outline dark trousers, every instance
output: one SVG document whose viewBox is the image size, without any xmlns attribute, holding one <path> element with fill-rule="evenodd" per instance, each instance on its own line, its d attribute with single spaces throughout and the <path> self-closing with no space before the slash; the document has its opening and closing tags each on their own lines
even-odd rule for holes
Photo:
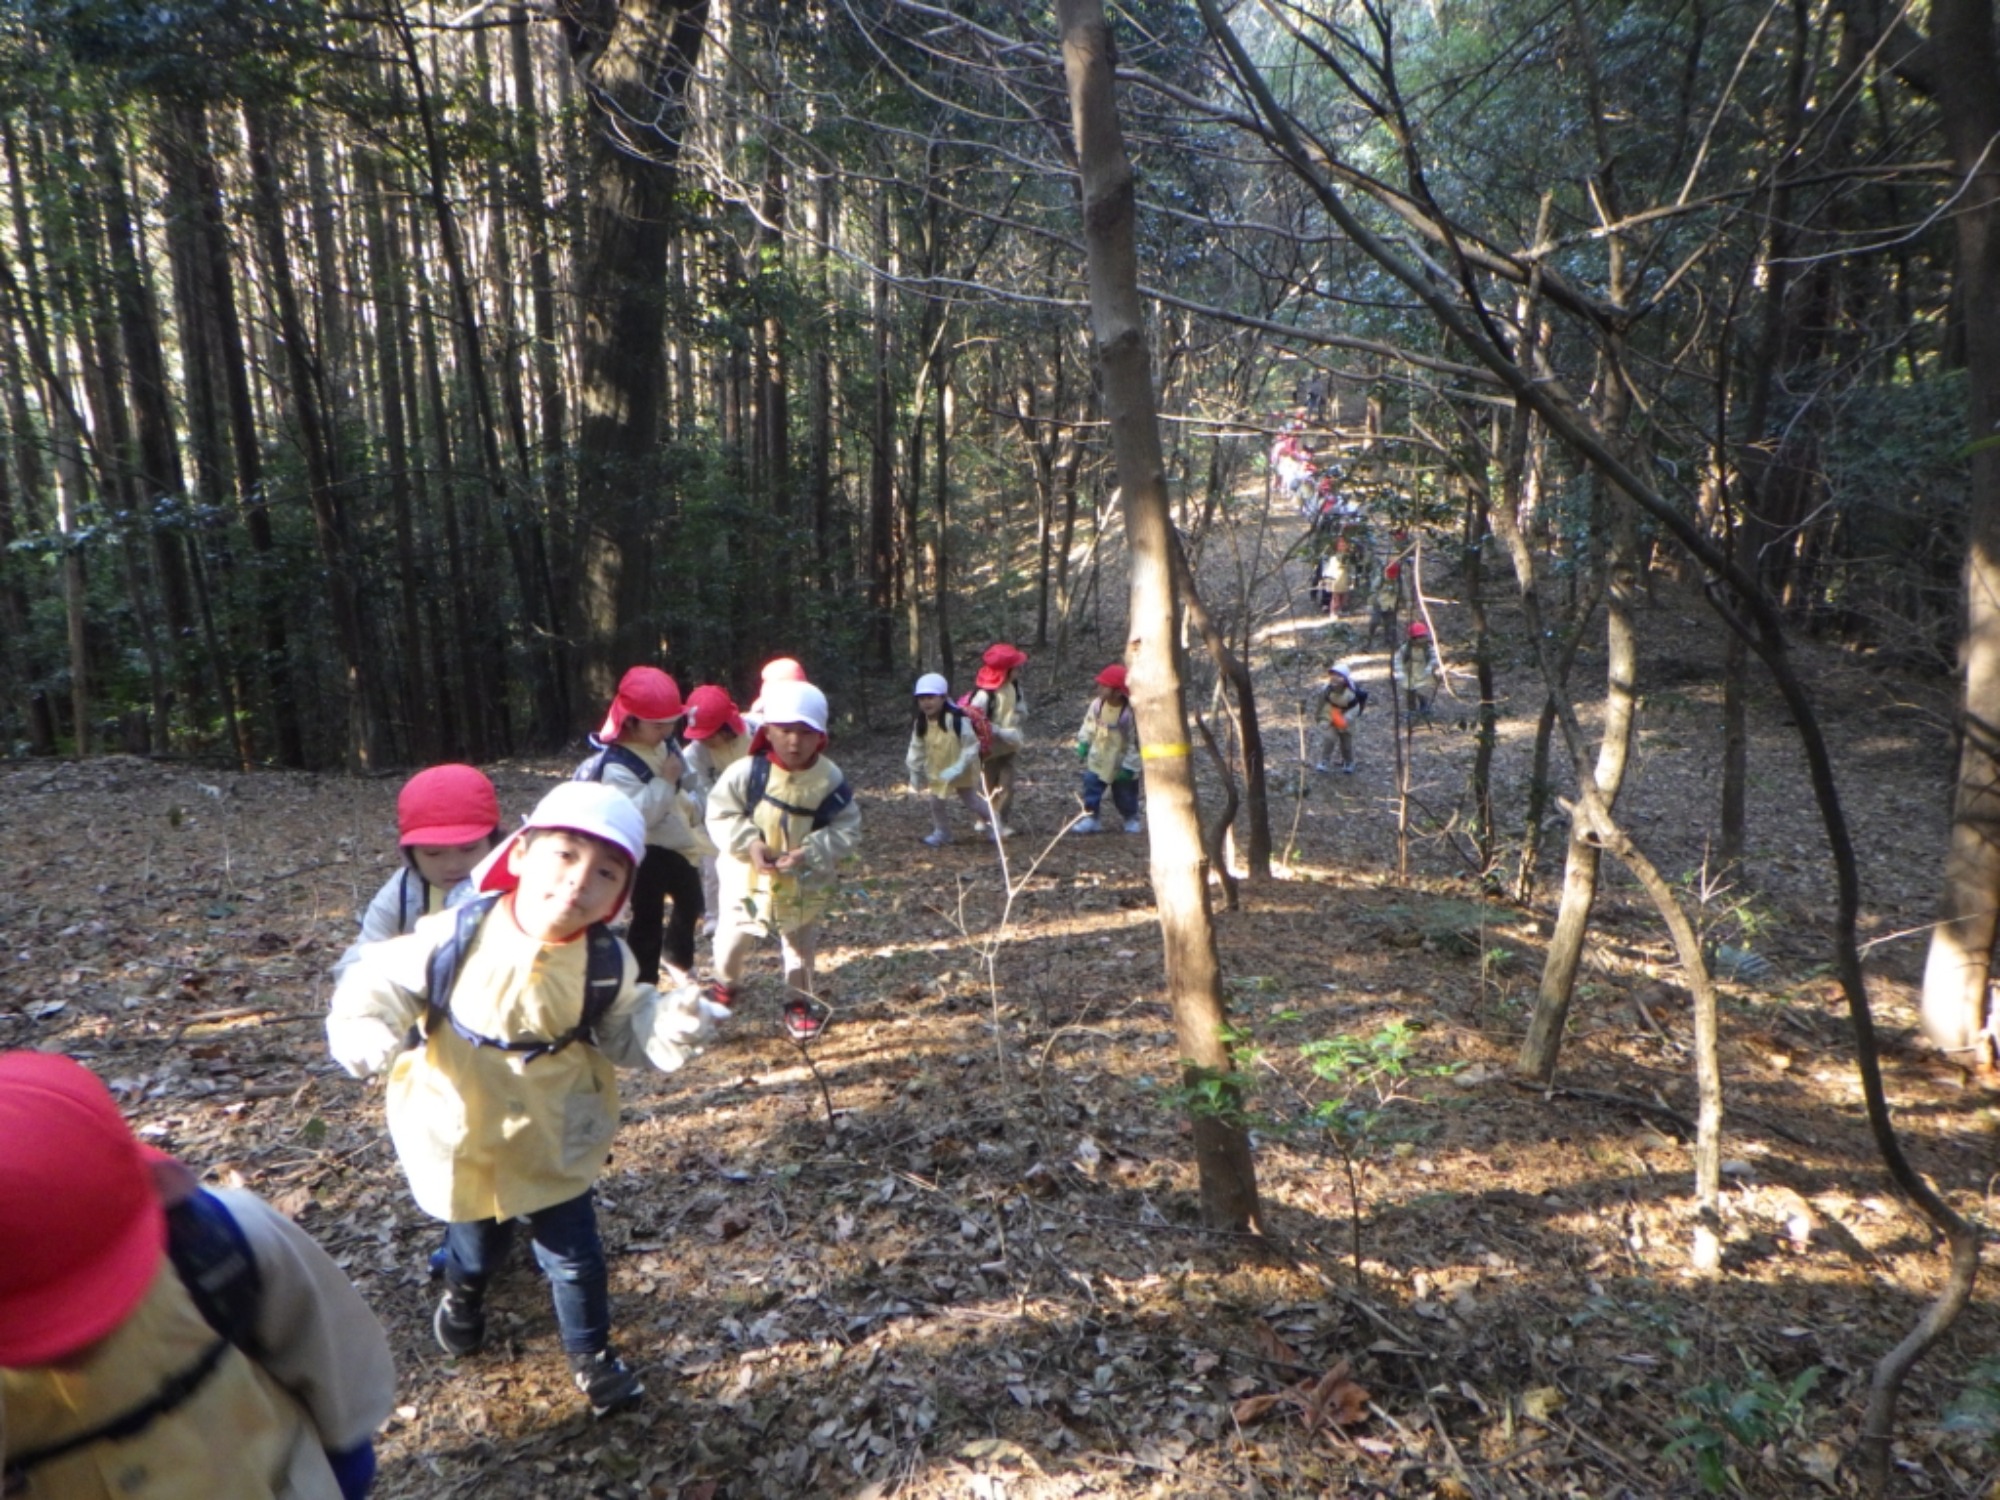
<svg viewBox="0 0 2000 1500">
<path fill-rule="evenodd" d="M 638 962 L 639 982 L 658 983 L 663 949 L 666 962 L 686 972 L 694 966 L 695 935 L 706 906 L 699 871 L 693 862 L 673 850 L 649 845 L 637 871 L 632 896 L 632 915 L 627 940 Z M 670 898 L 673 906 L 671 922 L 665 919 L 665 905 Z"/>
<path fill-rule="evenodd" d="M 1137 817 L 1139 806 L 1139 785 L 1136 778 L 1122 778 L 1108 784 L 1116 810 L 1127 820 Z M 1098 811 L 1108 785 L 1093 772 L 1086 769 L 1083 773 L 1083 798 L 1087 811 L 1094 817 Z"/>
<path fill-rule="evenodd" d="M 605 1258 L 596 1223 L 592 1190 L 526 1216 L 530 1225 L 534 1252 L 549 1284 L 565 1353 L 593 1354 L 607 1347 L 609 1332 L 608 1278 Z M 480 1297 L 495 1269 L 503 1262 L 513 1236 L 513 1221 L 487 1220 L 451 1223 L 447 1226 L 445 1276 L 449 1286 Z"/>
</svg>

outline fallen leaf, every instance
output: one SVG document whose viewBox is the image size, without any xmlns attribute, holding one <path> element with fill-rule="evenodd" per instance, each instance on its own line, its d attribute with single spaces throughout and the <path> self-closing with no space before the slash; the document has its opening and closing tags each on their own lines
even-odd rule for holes
<svg viewBox="0 0 2000 1500">
<path fill-rule="evenodd" d="M 726 1241 L 741 1235 L 750 1227 L 751 1221 L 749 1216 L 741 1207 L 725 1206 L 717 1211 L 706 1223 L 706 1230 L 714 1238 Z"/>
<path fill-rule="evenodd" d="M 1551 1386 L 1529 1389 L 1521 1395 L 1519 1405 L 1522 1415 L 1530 1420 L 1546 1425 L 1550 1417 L 1566 1404 L 1566 1396 L 1559 1388 Z"/>
<path fill-rule="evenodd" d="M 1284 1398 L 1277 1394 L 1263 1394 L 1246 1398 L 1235 1403 L 1231 1409 L 1232 1418 L 1238 1426 L 1247 1426 L 1265 1417 Z"/>
<path fill-rule="evenodd" d="M 1260 1353 L 1267 1359 L 1286 1365 L 1297 1366 L 1303 1363 L 1298 1353 L 1279 1336 L 1267 1323 L 1260 1319 L 1253 1326 Z"/>
</svg>

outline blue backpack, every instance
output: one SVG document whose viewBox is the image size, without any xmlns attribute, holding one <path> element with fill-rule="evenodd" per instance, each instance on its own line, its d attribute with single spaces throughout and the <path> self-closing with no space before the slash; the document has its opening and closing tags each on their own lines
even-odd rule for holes
<svg viewBox="0 0 2000 1500">
<path fill-rule="evenodd" d="M 770 761 L 767 755 L 760 752 L 751 757 L 745 792 L 746 812 L 753 812 L 761 802 L 769 801 L 788 814 L 809 816 L 813 832 L 823 830 L 855 799 L 851 786 L 844 778 L 816 808 L 809 809 L 791 804 L 769 794 Z"/>
<path fill-rule="evenodd" d="M 651 781 L 655 774 L 650 766 L 635 752 L 616 742 L 605 743 L 592 736 L 590 742 L 596 752 L 581 763 L 573 775 L 573 780 L 581 782 L 601 782 L 608 764 L 616 763 L 634 774 L 642 786 Z"/>
<path fill-rule="evenodd" d="M 585 1000 L 578 1025 L 558 1038 L 506 1042 L 471 1030 L 453 1016 L 449 1003 L 463 959 L 481 924 L 500 898 L 495 894 L 457 906 L 454 929 L 432 954 L 428 968 L 428 1009 L 422 1030 L 427 1037 L 445 1024 L 474 1047 L 487 1047 L 523 1055 L 527 1061 L 561 1052 L 579 1040 L 595 1041 L 595 1030 L 619 994 L 624 975 L 622 945 L 604 923 L 593 924 L 587 931 Z"/>
</svg>

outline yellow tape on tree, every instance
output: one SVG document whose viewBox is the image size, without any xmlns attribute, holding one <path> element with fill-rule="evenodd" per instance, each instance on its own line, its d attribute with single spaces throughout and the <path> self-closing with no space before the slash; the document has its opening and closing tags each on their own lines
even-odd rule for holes
<svg viewBox="0 0 2000 1500">
<path fill-rule="evenodd" d="M 1187 743 L 1162 745 L 1142 745 L 1141 754 L 1143 760 L 1179 758 L 1190 756 L 1193 748 Z"/>
</svg>

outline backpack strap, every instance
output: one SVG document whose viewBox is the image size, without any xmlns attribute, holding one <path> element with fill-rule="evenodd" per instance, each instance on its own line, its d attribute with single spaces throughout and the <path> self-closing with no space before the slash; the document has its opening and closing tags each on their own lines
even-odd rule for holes
<svg viewBox="0 0 2000 1500">
<path fill-rule="evenodd" d="M 590 742 L 598 751 L 580 765 L 573 779 L 581 781 L 602 782 L 608 764 L 616 764 L 631 772 L 643 786 L 654 778 L 655 772 L 637 753 L 616 742 L 604 743 L 593 737 Z"/>
<path fill-rule="evenodd" d="M 752 812 L 761 802 L 769 801 L 787 814 L 810 817 L 812 832 L 826 829 L 855 798 L 851 786 L 844 778 L 814 809 L 795 805 L 771 795 L 768 790 L 770 763 L 766 756 L 760 754 L 752 756 L 746 783 L 746 812 Z"/>
<path fill-rule="evenodd" d="M 595 1030 L 616 999 L 623 982 L 623 958 L 619 941 L 603 923 L 593 924 L 587 931 L 586 973 L 584 1003 L 577 1027 L 553 1039 L 504 1040 L 487 1036 L 464 1025 L 451 1013 L 450 1000 L 463 958 L 481 924 L 500 899 L 496 894 L 459 905 L 452 931 L 433 953 L 428 970 L 428 1006 L 424 1026 L 426 1037 L 445 1024 L 475 1048 L 490 1048 L 523 1056 L 526 1061 L 561 1052 L 579 1040 L 595 1043 Z"/>
<path fill-rule="evenodd" d="M 255 1329 L 263 1292 L 261 1275 L 243 1230 L 222 1202 L 204 1188 L 167 1210 L 168 1256 L 205 1321 L 217 1333 L 255 1359 L 262 1353 Z"/>
</svg>

